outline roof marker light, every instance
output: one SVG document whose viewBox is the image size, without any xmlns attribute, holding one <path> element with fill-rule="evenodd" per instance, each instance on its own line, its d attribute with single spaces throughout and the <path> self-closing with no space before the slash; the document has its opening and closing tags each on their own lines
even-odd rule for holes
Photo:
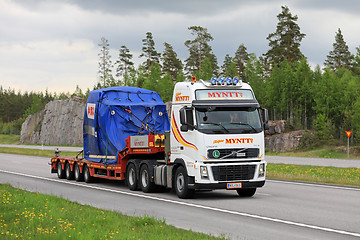
<svg viewBox="0 0 360 240">
<path fill-rule="evenodd" d="M 232 84 L 232 78 L 231 77 L 227 77 L 226 80 L 227 85 L 228 85 Z"/>
<path fill-rule="evenodd" d="M 196 82 L 196 76 L 192 76 L 191 80 L 192 82 Z"/>
<path fill-rule="evenodd" d="M 224 77 L 220 77 L 218 80 L 218 84 L 221 85 L 223 84 L 225 80 Z"/>
<path fill-rule="evenodd" d="M 211 79 L 211 83 L 212 85 L 216 85 L 217 78 L 216 77 L 212 77 Z"/>
<path fill-rule="evenodd" d="M 233 80 L 233 84 L 236 85 L 239 81 L 239 77 L 235 76 Z"/>
</svg>

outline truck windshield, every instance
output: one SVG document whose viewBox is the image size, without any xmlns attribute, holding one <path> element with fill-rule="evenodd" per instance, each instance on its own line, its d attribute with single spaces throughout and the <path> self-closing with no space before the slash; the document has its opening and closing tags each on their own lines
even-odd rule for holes
<svg viewBox="0 0 360 240">
<path fill-rule="evenodd" d="M 262 131 L 262 127 L 259 112 L 257 108 L 247 107 L 197 107 L 195 112 L 196 114 L 197 129 L 201 132 L 212 134 L 210 133 L 257 133 Z"/>
</svg>

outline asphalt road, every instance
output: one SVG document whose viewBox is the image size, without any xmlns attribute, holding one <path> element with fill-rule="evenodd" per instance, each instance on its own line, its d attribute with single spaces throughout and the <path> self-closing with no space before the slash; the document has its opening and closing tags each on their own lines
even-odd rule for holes
<svg viewBox="0 0 360 240">
<path fill-rule="evenodd" d="M 303 165 L 324 166 L 328 166 L 339 167 L 350 168 L 354 167 L 356 168 L 360 168 L 360 160 L 333 159 L 323 158 L 314 158 L 294 157 L 272 156 L 266 155 L 266 161 L 270 163 L 277 163 L 292 164 Z M 0 144 L 0 149 L 1 147 L 20 148 L 32 149 L 45 150 L 51 150 L 55 151 L 57 149 L 60 151 L 65 151 L 78 152 L 82 150 L 82 147 L 60 146 L 50 146 L 28 145 L 18 145 Z"/>
<path fill-rule="evenodd" d="M 58 179 L 56 174 L 50 174 L 49 158 L 16 155 L 0 154 L 0 182 L 10 184 L 18 188 L 49 194 L 53 194 L 83 204 L 88 204 L 101 208 L 114 210 L 130 215 L 148 215 L 163 219 L 169 224 L 181 228 L 218 235 L 223 234 L 232 239 L 360 239 L 360 188 L 349 188 L 268 180 L 265 186 L 259 190 L 253 198 L 239 198 L 235 192 L 223 190 L 197 193 L 194 199 L 186 200 L 179 200 L 174 192 L 148 194 L 130 191 L 120 182 L 102 180 L 98 183 L 90 184 Z"/>
</svg>

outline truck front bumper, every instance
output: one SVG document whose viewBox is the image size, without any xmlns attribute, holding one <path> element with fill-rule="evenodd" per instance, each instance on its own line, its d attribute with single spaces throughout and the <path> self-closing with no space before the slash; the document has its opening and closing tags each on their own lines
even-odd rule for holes
<svg viewBox="0 0 360 240">
<path fill-rule="evenodd" d="M 204 189 L 208 190 L 219 189 L 227 189 L 227 182 L 222 182 L 220 183 L 211 183 L 207 184 L 201 183 L 197 183 L 189 184 L 189 188 L 192 189 Z M 258 188 L 264 186 L 265 182 L 265 180 L 261 181 L 237 181 L 242 183 L 242 188 Z M 235 189 L 230 189 L 233 190 Z"/>
</svg>

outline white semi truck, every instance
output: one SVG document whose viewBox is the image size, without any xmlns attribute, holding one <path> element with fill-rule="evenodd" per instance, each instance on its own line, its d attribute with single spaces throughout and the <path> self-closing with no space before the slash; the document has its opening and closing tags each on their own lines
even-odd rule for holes
<svg viewBox="0 0 360 240">
<path fill-rule="evenodd" d="M 180 82 L 175 85 L 171 110 L 167 115 L 165 105 L 157 94 L 151 91 L 137 88 L 119 87 L 96 90 L 95 94 L 90 94 L 84 116 L 84 155 L 71 158 L 54 157 L 51 161 L 52 172 L 57 173 L 58 177 L 90 182 L 96 177 L 118 180 L 125 180 L 131 190 L 141 189 L 146 193 L 157 189 L 174 188 L 177 195 L 181 198 L 191 198 L 196 190 L 207 189 L 205 190 L 221 189 L 236 190 L 239 195 L 249 197 L 254 195 L 257 189 L 265 184 L 266 163 L 265 158 L 264 131 L 267 127 L 268 115 L 267 110 L 260 107 L 250 86 L 235 77 L 233 78 L 213 78 L 209 81 L 197 81 L 193 78 L 191 82 Z"/>
</svg>

